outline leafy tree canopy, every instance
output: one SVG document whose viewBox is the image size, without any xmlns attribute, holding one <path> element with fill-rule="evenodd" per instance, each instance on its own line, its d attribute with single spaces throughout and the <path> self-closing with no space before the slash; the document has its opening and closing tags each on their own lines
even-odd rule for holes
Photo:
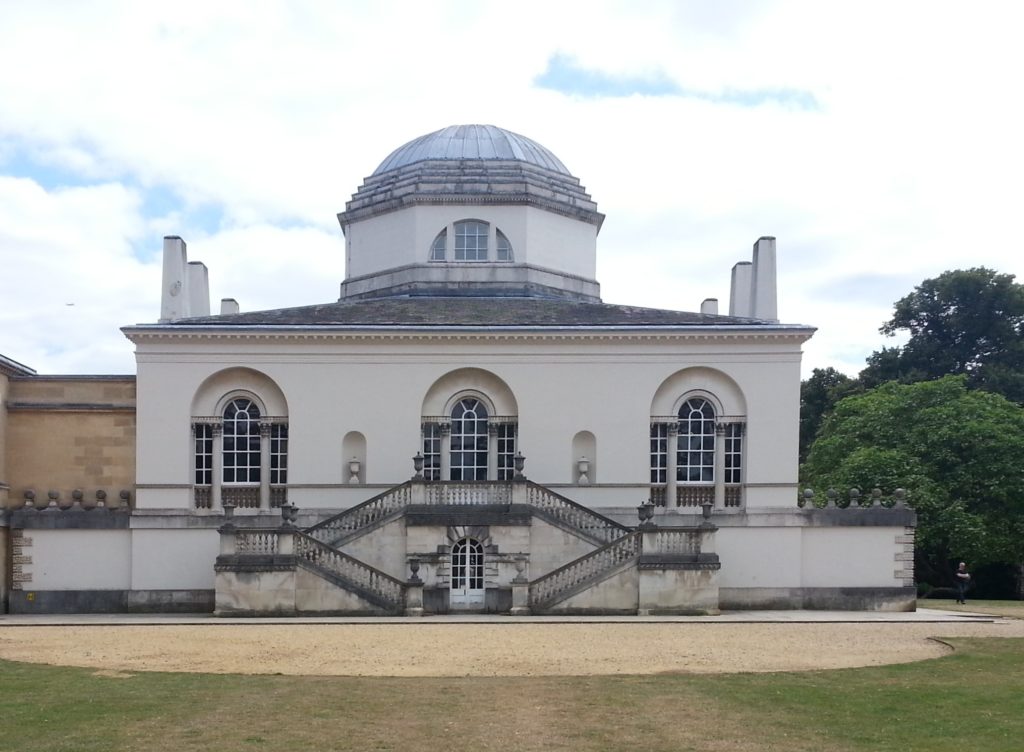
<svg viewBox="0 0 1024 752">
<path fill-rule="evenodd" d="M 822 369 L 818 368 L 813 370 L 812 375 L 801 383 L 800 422 L 800 461 L 804 460 L 825 416 L 829 414 L 838 400 L 859 389 L 859 383 L 836 369 L 830 367 Z"/>
<path fill-rule="evenodd" d="M 948 271 L 933 279 L 925 280 L 908 295 L 896 302 L 893 317 L 879 329 L 884 334 L 909 333 L 909 339 L 903 347 L 884 348 L 870 357 L 859 378 L 867 388 L 892 380 L 908 383 L 938 378 L 950 374 L 965 374 L 970 385 L 999 393 L 1019 403 L 1024 403 L 1024 285 L 1016 283 L 1012 274 L 1000 274 L 990 269 L 980 268 Z"/>
<path fill-rule="evenodd" d="M 933 582 L 945 577 L 949 559 L 961 556 L 977 565 L 997 561 L 1024 561 L 1024 475 L 1021 471 L 1021 459 L 1024 455 L 1024 409 L 999 395 L 966 388 L 967 376 L 950 376 L 936 380 L 909 384 L 888 383 L 867 392 L 843 398 L 825 420 L 802 468 L 804 479 L 818 489 L 859 487 L 862 491 L 878 486 L 889 493 L 896 487 L 905 487 L 918 514 L 918 574 Z"/>
</svg>

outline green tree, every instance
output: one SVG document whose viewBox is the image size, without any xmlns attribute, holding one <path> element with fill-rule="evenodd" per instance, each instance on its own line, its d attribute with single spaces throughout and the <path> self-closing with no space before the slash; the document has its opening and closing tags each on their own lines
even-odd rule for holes
<svg viewBox="0 0 1024 752">
<path fill-rule="evenodd" d="M 870 387 L 892 380 L 908 383 L 938 378 L 950 374 L 964 374 L 971 386 L 993 391 L 1024 404 L 1024 285 L 1014 282 L 1014 276 L 980 268 L 948 271 L 933 279 L 927 279 L 895 304 L 893 317 L 880 328 L 881 333 L 892 336 L 898 332 L 907 332 L 910 338 L 903 347 L 885 348 L 871 356 L 860 377 L 865 386 Z"/>
<path fill-rule="evenodd" d="M 935 583 L 950 581 L 950 561 L 961 557 L 976 566 L 994 562 L 1024 564 L 1024 477 L 1020 465 L 1024 452 L 1024 408 L 998 395 L 966 388 L 967 376 L 949 376 L 937 380 L 908 384 L 888 383 L 867 392 L 842 399 L 825 420 L 802 468 L 804 481 L 818 488 L 870 488 L 878 486 L 890 492 L 896 487 L 905 487 L 918 514 L 917 545 L 918 579 Z"/>
<path fill-rule="evenodd" d="M 822 369 L 817 368 L 812 371 L 812 375 L 801 383 L 800 422 L 800 462 L 804 461 L 808 451 L 817 434 L 823 420 L 832 410 L 836 402 L 859 388 L 858 382 L 832 367 Z"/>
</svg>

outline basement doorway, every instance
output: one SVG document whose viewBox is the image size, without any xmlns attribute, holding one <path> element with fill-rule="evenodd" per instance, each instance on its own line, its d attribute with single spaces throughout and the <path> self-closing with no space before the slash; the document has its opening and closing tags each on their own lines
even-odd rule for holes
<svg viewBox="0 0 1024 752">
<path fill-rule="evenodd" d="M 450 607 L 454 610 L 477 610 L 483 608 L 485 599 L 483 568 L 483 547 L 480 542 L 472 538 L 463 538 L 452 546 Z"/>
</svg>

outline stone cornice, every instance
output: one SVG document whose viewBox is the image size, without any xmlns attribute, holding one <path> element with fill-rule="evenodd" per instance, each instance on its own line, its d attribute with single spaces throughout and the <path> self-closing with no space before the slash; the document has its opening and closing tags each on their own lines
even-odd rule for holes
<svg viewBox="0 0 1024 752">
<path fill-rule="evenodd" d="M 810 338 L 816 328 L 800 325 L 766 325 L 754 327 L 733 326 L 649 327 L 606 326 L 553 328 L 499 326 L 425 327 L 386 325 L 377 326 L 355 325 L 287 326 L 260 325 L 240 326 L 195 326 L 150 324 L 123 327 L 122 331 L 129 340 L 138 343 L 160 340 L 226 340 L 280 342 L 312 340 L 321 341 L 407 342 L 412 341 L 490 341 L 495 342 L 524 341 L 574 342 L 611 341 L 656 342 L 661 341 L 734 342 L 738 340 L 801 343 Z"/>
<path fill-rule="evenodd" d="M 370 206 L 339 213 L 337 217 L 343 229 L 357 221 L 393 212 L 416 205 L 469 205 L 474 206 L 497 205 L 522 205 L 536 207 L 559 215 L 586 222 L 600 229 L 605 218 L 604 214 L 568 203 L 524 192 L 493 195 L 469 193 L 432 193 L 423 192 L 378 202 Z"/>
<path fill-rule="evenodd" d="M 127 403 L 87 403 L 65 402 L 52 402 L 8 401 L 6 404 L 9 411 L 50 411 L 73 412 L 135 412 L 135 404 Z"/>
<path fill-rule="evenodd" d="M 36 376 L 36 371 L 29 367 L 5 356 L 0 355 L 0 375 L 12 376 L 31 377 Z"/>
</svg>

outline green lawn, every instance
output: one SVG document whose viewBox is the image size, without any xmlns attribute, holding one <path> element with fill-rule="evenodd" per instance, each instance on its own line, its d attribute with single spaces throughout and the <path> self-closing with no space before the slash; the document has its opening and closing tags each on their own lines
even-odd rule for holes
<svg viewBox="0 0 1024 752">
<path fill-rule="evenodd" d="M 918 608 L 927 608 L 990 614 L 1013 618 L 1024 618 L 1024 601 L 998 600 L 978 600 L 968 599 L 966 605 L 958 605 L 954 599 L 918 599 Z"/>
<path fill-rule="evenodd" d="M 103 675 L 92 670 L 0 662 L 0 750 L 137 751 L 336 750 L 629 750 L 633 752 L 700 750 L 1021 750 L 1024 741 L 1024 638 L 955 639 L 956 653 L 936 660 L 877 668 L 796 673 L 705 676 L 672 675 L 604 677 L 403 679 L 217 675 L 149 673 Z"/>
</svg>

